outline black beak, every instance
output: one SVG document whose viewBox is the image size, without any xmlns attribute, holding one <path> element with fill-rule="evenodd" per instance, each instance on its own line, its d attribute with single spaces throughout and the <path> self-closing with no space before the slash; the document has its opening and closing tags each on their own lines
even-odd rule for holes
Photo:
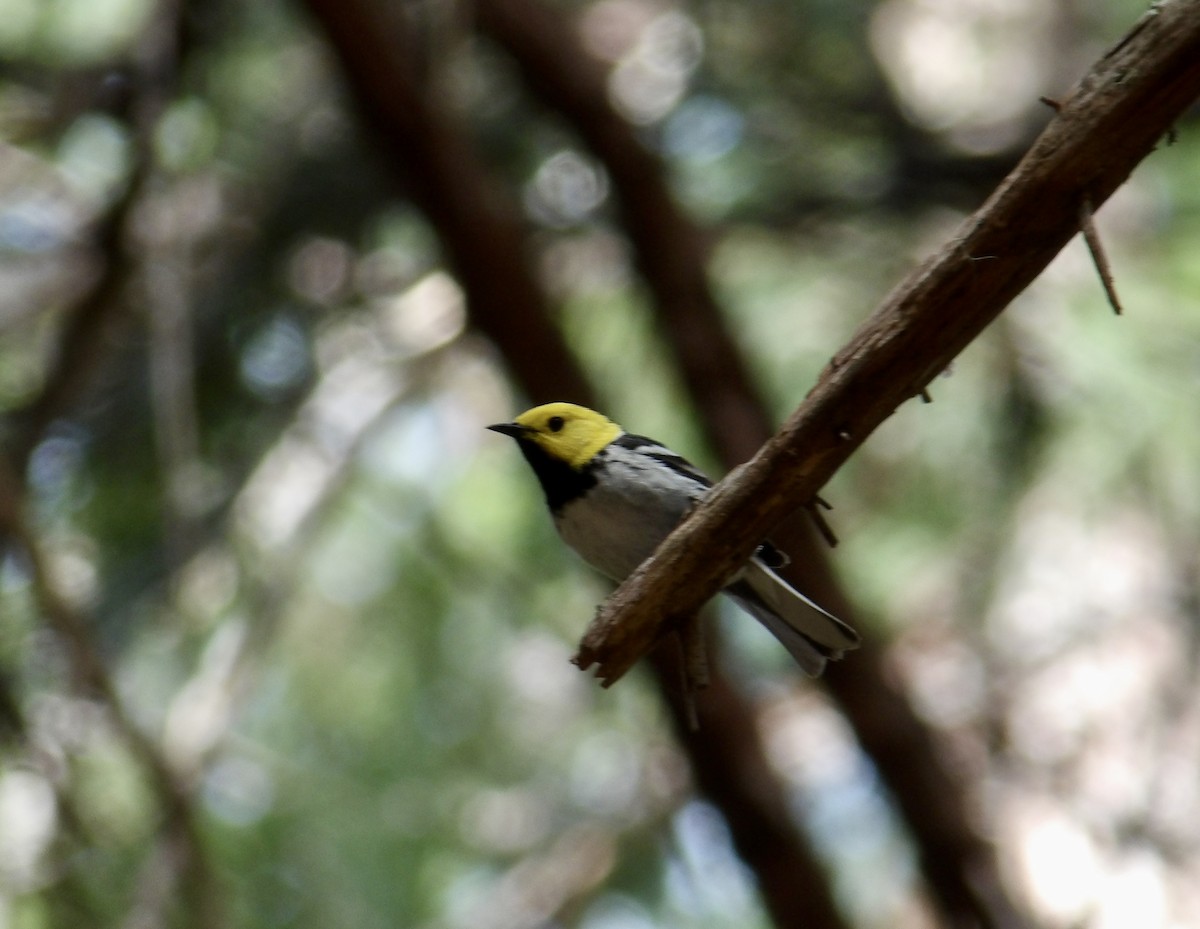
<svg viewBox="0 0 1200 929">
<path fill-rule="evenodd" d="M 530 430 L 525 426 L 520 425 L 516 423 L 500 423 L 487 426 L 486 429 L 509 436 L 515 439 L 519 439 L 526 435 Z"/>
</svg>

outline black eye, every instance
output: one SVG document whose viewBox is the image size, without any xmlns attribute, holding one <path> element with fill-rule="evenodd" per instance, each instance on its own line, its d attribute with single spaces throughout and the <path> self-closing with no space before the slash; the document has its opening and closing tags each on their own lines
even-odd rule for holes
<svg viewBox="0 0 1200 929">
<path fill-rule="evenodd" d="M 563 417 L 559 416 L 552 416 L 547 422 L 547 426 L 550 431 L 556 433 L 562 430 L 564 423 Z"/>
</svg>

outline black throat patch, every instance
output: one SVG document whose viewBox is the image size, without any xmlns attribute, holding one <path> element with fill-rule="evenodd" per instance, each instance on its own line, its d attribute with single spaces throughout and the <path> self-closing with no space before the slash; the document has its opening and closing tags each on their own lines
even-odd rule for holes
<svg viewBox="0 0 1200 929">
<path fill-rule="evenodd" d="M 592 467 L 577 470 L 559 459 L 553 458 L 535 443 L 518 439 L 518 446 L 538 478 L 544 492 L 548 507 L 556 514 L 568 503 L 584 494 L 596 484 L 597 480 Z"/>
</svg>

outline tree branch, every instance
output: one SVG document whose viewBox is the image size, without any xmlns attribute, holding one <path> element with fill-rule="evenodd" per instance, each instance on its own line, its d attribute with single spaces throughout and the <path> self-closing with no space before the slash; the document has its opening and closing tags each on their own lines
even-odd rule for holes
<svg viewBox="0 0 1200 929">
<path fill-rule="evenodd" d="M 826 869 L 813 854 L 801 832 L 797 830 L 788 795 L 766 753 L 759 727 L 758 711 L 735 686 L 718 661 L 711 667 L 711 680 L 705 698 L 690 708 L 668 684 L 679 670 L 671 660 L 674 649 L 658 648 L 648 657 L 660 690 L 670 712 L 679 741 L 690 757 L 697 787 L 722 813 L 739 856 L 753 872 L 772 925 L 778 929 L 845 929 L 849 925 L 836 904 Z M 692 725 L 691 713 L 698 711 L 698 728 Z"/>
<path fill-rule="evenodd" d="M 903 282 L 832 360 L 805 401 L 751 461 L 724 481 L 598 611 L 574 660 L 583 669 L 598 664 L 597 676 L 609 687 L 672 626 L 711 597 L 747 558 L 778 521 L 811 498 L 858 446 L 905 400 L 920 393 L 1041 271 L 1079 229 L 1080 208 L 1085 199 L 1097 206 L 1105 201 L 1200 93 L 1200 7 L 1188 0 L 1174 0 L 1155 7 L 1086 76 L 1020 164 L 942 250 Z"/>
<path fill-rule="evenodd" d="M 1111 268 L 1094 222 L 1093 210 L 1089 199 L 1085 197 L 1080 207 L 1080 221 L 1082 234 L 1096 268 L 1109 303 L 1115 313 L 1120 315 L 1124 312 L 1116 290 Z"/>
</svg>

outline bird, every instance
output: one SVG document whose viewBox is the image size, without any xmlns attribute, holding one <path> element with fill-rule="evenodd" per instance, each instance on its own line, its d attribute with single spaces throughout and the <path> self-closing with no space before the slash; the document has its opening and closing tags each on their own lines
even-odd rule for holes
<svg viewBox="0 0 1200 929">
<path fill-rule="evenodd" d="M 618 583 L 632 573 L 710 490 L 714 482 L 683 457 L 653 439 L 627 432 L 604 414 L 573 403 L 555 402 L 535 406 L 510 421 L 485 427 L 514 439 L 538 480 L 557 531 L 565 543 L 601 574 Z M 808 676 L 820 677 L 828 661 L 842 658 L 843 652 L 857 648 L 861 641 L 854 629 L 793 588 L 775 572 L 789 561 L 770 541 L 763 541 L 750 559 L 721 591 L 772 632 Z"/>
</svg>

